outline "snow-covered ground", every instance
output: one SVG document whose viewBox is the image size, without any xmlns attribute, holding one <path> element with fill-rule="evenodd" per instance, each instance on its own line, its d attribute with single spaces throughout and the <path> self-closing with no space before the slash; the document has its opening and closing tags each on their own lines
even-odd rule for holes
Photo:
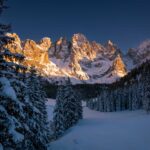
<svg viewBox="0 0 150 150">
<path fill-rule="evenodd" d="M 48 99 L 48 101 L 46 103 L 46 107 L 48 115 L 48 121 L 52 121 L 53 119 L 53 112 L 55 104 L 56 101 L 53 99 Z"/>
<path fill-rule="evenodd" d="M 62 137 L 56 141 L 50 143 L 49 149 L 52 150 L 150 150 L 150 115 L 148 115 L 144 112 L 140 110 L 141 111 L 128 111 L 120 112 L 104 113 L 91 110 L 86 107 L 84 107 L 84 119 L 80 121 L 77 125 L 68 130 L 63 137 Z M 54 106 L 54 101 L 52 101 L 52 105 Z M 50 99 L 49 101 L 49 105 L 51 103 Z"/>
</svg>

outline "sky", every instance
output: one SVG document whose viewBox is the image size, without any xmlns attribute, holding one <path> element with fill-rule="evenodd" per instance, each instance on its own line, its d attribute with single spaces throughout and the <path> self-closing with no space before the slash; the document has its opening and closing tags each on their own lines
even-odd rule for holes
<svg viewBox="0 0 150 150">
<path fill-rule="evenodd" d="M 28 39 L 32 39 L 38 41 L 43 37 L 50 37 L 53 42 L 59 38 L 63 36 L 70 40 L 73 34 L 78 33 L 83 33 L 89 40 L 98 42 L 102 44 L 106 43 L 106 41 L 111 40 L 115 43 L 124 51 L 132 47 L 136 47 L 143 41 L 150 38 L 150 10 L 149 8 L 150 4 L 150 0 L 8 0 L 7 5 L 10 7 L 3 13 L 1 18 L 3 22 L 10 23 L 12 24 L 12 32 L 16 33 L 20 36 L 22 40 Z"/>
</svg>

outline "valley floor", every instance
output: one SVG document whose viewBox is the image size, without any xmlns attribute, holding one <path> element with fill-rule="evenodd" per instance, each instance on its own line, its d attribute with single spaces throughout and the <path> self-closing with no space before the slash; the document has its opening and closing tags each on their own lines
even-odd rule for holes
<svg viewBox="0 0 150 150">
<path fill-rule="evenodd" d="M 91 110 L 86 107 L 84 107 L 84 116 L 83 120 L 80 120 L 78 124 L 67 131 L 64 136 L 59 139 L 58 140 L 51 143 L 50 142 L 49 150 L 150 150 L 150 115 L 148 115 L 144 112 L 140 110 L 141 111 L 130 111 L 118 112 L 104 113 Z"/>
</svg>

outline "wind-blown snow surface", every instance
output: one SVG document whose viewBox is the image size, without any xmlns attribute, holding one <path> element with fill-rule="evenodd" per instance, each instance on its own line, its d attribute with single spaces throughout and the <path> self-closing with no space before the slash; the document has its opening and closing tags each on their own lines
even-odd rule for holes
<svg viewBox="0 0 150 150">
<path fill-rule="evenodd" d="M 50 143 L 49 149 L 52 150 L 150 150 L 150 115 L 147 115 L 145 112 L 141 111 L 132 111 L 116 112 L 106 113 L 98 112 L 91 110 L 86 107 L 84 107 L 84 119 L 80 121 L 77 125 L 68 130 L 63 137 L 62 137 L 56 141 Z"/>
</svg>

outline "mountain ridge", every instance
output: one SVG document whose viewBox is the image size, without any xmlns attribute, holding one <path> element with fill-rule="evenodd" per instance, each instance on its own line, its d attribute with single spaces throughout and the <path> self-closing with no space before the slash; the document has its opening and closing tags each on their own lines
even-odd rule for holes
<svg viewBox="0 0 150 150">
<path fill-rule="evenodd" d="M 50 82 L 54 83 L 58 83 L 66 78 L 70 78 L 73 84 L 84 83 L 111 83 L 122 77 L 126 75 L 128 71 L 129 71 L 136 66 L 140 64 L 139 60 L 137 64 L 136 61 L 134 61 L 141 57 L 141 64 L 145 58 L 149 57 L 149 49 L 147 50 L 148 45 L 150 45 L 150 41 L 149 44 L 144 43 L 143 45 L 136 49 L 129 50 L 126 55 L 123 54 L 116 44 L 109 40 L 103 45 L 94 41 L 89 41 L 83 34 L 79 33 L 73 35 L 71 41 L 69 41 L 63 37 L 59 38 L 56 42 L 52 42 L 50 38 L 47 37 L 43 38 L 38 42 L 29 39 L 22 41 L 16 33 L 7 33 L 7 35 L 14 38 L 14 42 L 5 46 L 10 49 L 10 51 L 19 53 L 23 54 L 26 58 L 24 64 L 28 66 L 35 66 L 39 73 Z M 141 47 L 144 49 L 144 52 L 136 55 L 135 54 L 138 49 L 139 52 Z"/>
</svg>

